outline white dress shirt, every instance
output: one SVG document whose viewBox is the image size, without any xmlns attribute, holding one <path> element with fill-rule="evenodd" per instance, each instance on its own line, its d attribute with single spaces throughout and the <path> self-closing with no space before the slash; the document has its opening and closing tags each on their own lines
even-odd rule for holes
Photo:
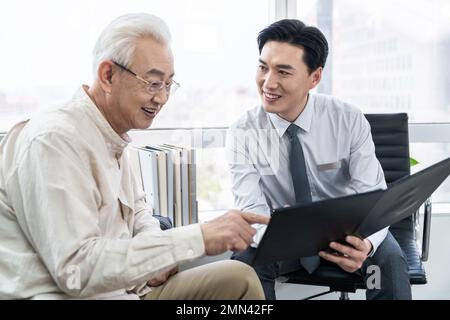
<svg viewBox="0 0 450 320">
<path fill-rule="evenodd" d="M 158 220 L 151 216 L 150 209 L 145 202 L 145 194 L 137 186 L 124 152 L 130 139 L 126 136 L 121 137 L 112 128 L 86 93 L 85 88 L 80 89 L 71 101 L 59 108 L 39 114 L 29 120 L 17 124 L 0 143 L 0 299 L 17 298 L 109 298 L 135 299 L 151 290 L 146 284 L 148 280 L 180 263 L 202 256 L 204 252 L 203 238 L 199 225 L 192 225 L 161 232 Z"/>
<path fill-rule="evenodd" d="M 313 201 L 321 200 L 386 188 L 383 171 L 376 157 L 369 124 L 361 111 L 330 96 L 310 94 L 304 110 L 294 122 L 299 127 L 298 136 L 303 149 L 306 165 L 306 169 Z M 265 112 L 261 105 L 249 111 L 230 127 L 227 138 L 227 158 L 232 172 L 232 188 L 236 206 L 242 210 L 268 215 L 276 208 L 295 205 L 295 194 L 289 166 L 289 140 L 285 132 L 291 123 L 275 114 Z M 368 237 L 373 246 L 372 255 L 386 236 L 388 227 Z M 254 238 L 254 247 L 259 243 L 266 228 L 264 225 L 257 225 L 257 233 Z"/>
</svg>

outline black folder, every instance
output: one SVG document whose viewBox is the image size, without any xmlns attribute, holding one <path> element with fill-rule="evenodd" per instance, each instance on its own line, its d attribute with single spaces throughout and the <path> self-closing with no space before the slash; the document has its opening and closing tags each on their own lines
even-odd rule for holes
<svg viewBox="0 0 450 320">
<path fill-rule="evenodd" d="M 262 264 L 308 256 L 316 255 L 320 250 L 328 250 L 330 241 L 343 242 L 346 235 L 354 235 L 364 238 L 413 214 L 450 174 L 450 157 L 417 173 L 400 179 L 393 183 L 385 190 L 380 190 L 320 201 L 273 210 L 272 217 L 254 256 L 253 265 Z"/>
</svg>

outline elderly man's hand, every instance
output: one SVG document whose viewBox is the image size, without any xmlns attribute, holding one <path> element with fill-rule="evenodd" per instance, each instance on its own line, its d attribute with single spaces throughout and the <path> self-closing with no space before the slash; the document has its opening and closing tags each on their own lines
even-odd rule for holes
<svg viewBox="0 0 450 320">
<path fill-rule="evenodd" d="M 223 215 L 206 223 L 201 224 L 201 228 L 205 246 L 206 255 L 216 255 L 225 252 L 226 250 L 239 251 L 245 250 L 252 242 L 256 231 L 250 224 L 268 224 L 270 218 L 267 216 L 259 215 L 254 213 L 244 212 L 236 210 L 231 210 Z"/>
<path fill-rule="evenodd" d="M 161 274 L 154 278 L 148 281 L 147 284 L 151 287 L 155 287 L 161 285 L 167 281 L 170 277 L 178 272 L 178 266 L 177 266 L 172 269 L 166 272 Z"/>
<path fill-rule="evenodd" d="M 319 256 L 322 258 L 337 264 L 345 271 L 351 273 L 355 272 L 361 268 L 363 263 L 372 249 L 372 243 L 367 239 L 361 239 L 357 237 L 353 236 L 347 236 L 345 240 L 350 245 L 345 245 L 335 242 L 330 242 L 330 247 L 336 251 L 336 253 L 328 253 L 324 251 L 319 252 Z"/>
</svg>

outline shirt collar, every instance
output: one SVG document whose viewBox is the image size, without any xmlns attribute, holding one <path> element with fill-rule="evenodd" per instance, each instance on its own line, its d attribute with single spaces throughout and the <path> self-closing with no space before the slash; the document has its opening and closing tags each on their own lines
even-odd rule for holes
<svg viewBox="0 0 450 320">
<path fill-rule="evenodd" d="M 116 132 L 114 130 L 106 119 L 100 111 L 94 102 L 87 93 L 87 90 L 90 88 L 86 85 L 83 85 L 77 92 L 74 97 L 74 99 L 80 101 L 82 106 L 86 108 L 86 112 L 91 119 L 95 124 L 100 131 L 105 140 L 108 147 L 111 151 L 117 154 L 121 155 L 123 151 L 131 141 L 130 137 L 125 133 L 122 137 Z"/>
<path fill-rule="evenodd" d="M 301 114 L 297 118 L 293 123 L 308 133 L 310 131 L 314 108 L 314 95 L 308 93 L 308 99 L 305 107 Z M 274 113 L 267 113 L 280 138 L 282 137 L 291 123 Z"/>
</svg>

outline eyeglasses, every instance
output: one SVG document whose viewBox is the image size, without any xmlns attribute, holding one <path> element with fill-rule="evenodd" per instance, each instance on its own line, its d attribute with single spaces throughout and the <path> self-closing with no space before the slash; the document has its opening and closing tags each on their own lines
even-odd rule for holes
<svg viewBox="0 0 450 320">
<path fill-rule="evenodd" d="M 136 78 L 147 85 L 146 89 L 148 93 L 152 94 L 156 94 L 164 88 L 168 94 L 173 94 L 180 87 L 179 83 L 173 80 L 168 84 L 167 84 L 163 81 L 150 81 L 146 80 L 129 69 L 122 65 L 114 61 L 113 62 L 114 64 L 124 70 L 131 74 Z"/>
</svg>

